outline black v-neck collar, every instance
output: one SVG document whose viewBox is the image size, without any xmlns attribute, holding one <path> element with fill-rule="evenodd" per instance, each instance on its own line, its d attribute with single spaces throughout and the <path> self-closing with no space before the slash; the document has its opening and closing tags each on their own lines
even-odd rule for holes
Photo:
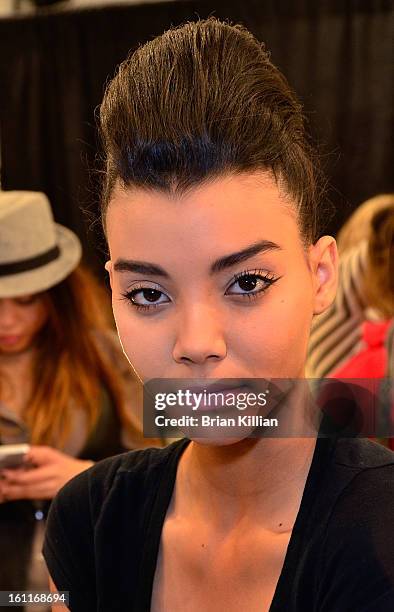
<svg viewBox="0 0 394 612">
<path fill-rule="evenodd" d="M 331 461 L 337 440 L 335 437 L 331 438 L 317 437 L 311 464 L 305 484 L 298 513 L 293 528 L 286 552 L 283 565 L 269 610 L 269 612 L 273 612 L 283 610 L 283 602 L 287 600 L 287 594 L 294 575 L 294 569 L 297 565 L 299 560 L 300 550 L 303 541 L 306 536 L 306 526 L 312 521 L 313 523 L 312 509 L 315 502 L 318 497 L 324 482 L 324 475 Z"/>
<path fill-rule="evenodd" d="M 145 523 L 143 529 L 143 546 L 137 591 L 134 608 L 134 612 L 150 612 L 153 584 L 160 544 L 162 531 L 165 518 L 175 485 L 178 464 L 182 454 L 190 442 L 188 438 L 184 438 L 174 443 L 175 450 L 168 455 L 168 459 L 162 469 L 162 476 L 157 486 L 157 490 L 152 502 L 151 511 L 146 517 Z"/>
<path fill-rule="evenodd" d="M 186 438 L 174 443 L 175 450 L 168 456 L 168 460 L 163 468 L 162 477 L 158 484 L 149 515 L 146 519 L 143 531 L 143 547 L 137 593 L 133 612 L 150 612 L 153 585 L 160 545 L 162 529 L 175 484 L 178 464 L 182 454 L 191 441 Z M 291 576 L 291 568 L 296 565 L 295 555 L 298 555 L 298 549 L 311 509 L 323 480 L 322 476 L 328 465 L 336 443 L 336 438 L 321 438 L 317 437 L 311 464 L 306 481 L 300 505 L 286 552 L 284 562 L 270 607 L 269 612 L 282 609 L 283 594 Z"/>
</svg>

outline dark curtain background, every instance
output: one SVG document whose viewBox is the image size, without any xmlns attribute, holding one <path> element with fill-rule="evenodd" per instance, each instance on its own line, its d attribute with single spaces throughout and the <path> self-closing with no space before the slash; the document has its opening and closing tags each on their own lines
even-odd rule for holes
<svg viewBox="0 0 394 612">
<path fill-rule="evenodd" d="M 334 234 L 355 207 L 368 197 L 392 190 L 393 149 L 391 145 L 393 117 L 392 40 L 392 3 L 386 0 L 245 0 L 192 1 L 111 7 L 70 12 L 52 12 L 28 18 L 0 20 L 0 128 L 2 163 L 2 189 L 29 189 L 46 191 L 51 200 L 57 221 L 74 229 L 83 240 L 87 260 L 95 267 L 101 265 L 104 255 L 97 250 L 101 243 L 97 231 L 91 228 L 90 216 L 98 209 L 97 174 L 93 173 L 99 148 L 95 124 L 95 110 L 101 99 L 106 81 L 129 50 L 173 25 L 213 14 L 246 25 L 271 51 L 273 61 L 281 68 L 303 101 L 314 137 L 321 146 L 326 170 L 332 186 L 330 197 L 338 211 L 326 230 Z"/>
</svg>

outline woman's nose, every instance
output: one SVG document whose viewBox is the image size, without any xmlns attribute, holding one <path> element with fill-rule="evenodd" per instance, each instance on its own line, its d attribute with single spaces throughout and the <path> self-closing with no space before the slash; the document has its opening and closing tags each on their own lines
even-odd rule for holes
<svg viewBox="0 0 394 612">
<path fill-rule="evenodd" d="M 17 320 L 17 310 L 12 300 L 2 298 L 0 301 L 0 330 L 12 329 L 15 324 Z"/>
<path fill-rule="evenodd" d="M 176 362 L 181 363 L 193 363 L 197 365 L 203 365 L 206 361 L 211 360 L 219 361 L 225 358 L 227 353 L 227 349 L 223 327 L 223 320 L 218 314 L 217 310 L 214 308 L 194 306 L 180 318 L 180 324 L 177 330 L 177 335 L 173 351 L 173 357 Z"/>
</svg>

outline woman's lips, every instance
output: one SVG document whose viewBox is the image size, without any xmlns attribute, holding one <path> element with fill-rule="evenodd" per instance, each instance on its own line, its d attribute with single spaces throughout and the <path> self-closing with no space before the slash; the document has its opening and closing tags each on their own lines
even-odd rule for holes
<svg viewBox="0 0 394 612">
<path fill-rule="evenodd" d="M 207 379 L 206 382 L 200 382 L 196 384 L 193 380 L 189 385 L 187 382 L 178 386 L 183 390 L 189 390 L 193 393 L 203 393 L 204 391 L 207 393 L 212 393 L 227 392 L 247 386 L 246 380 L 240 379 L 219 379 L 214 382 L 210 382 L 216 379 Z"/>
<path fill-rule="evenodd" d="M 225 400 L 235 398 L 240 393 L 244 394 L 252 391 L 244 385 L 239 387 L 227 388 L 220 387 L 219 384 L 213 391 L 214 385 L 206 389 L 206 393 L 203 393 L 204 388 L 201 391 L 191 390 L 192 393 L 203 394 L 200 402 L 194 412 L 202 413 L 215 411 L 216 412 L 227 412 L 235 409 L 234 403 L 227 405 Z M 217 405 L 214 398 L 210 397 L 211 393 L 214 396 L 219 395 Z M 223 396 L 223 402 L 221 401 Z"/>
<path fill-rule="evenodd" d="M 6 336 L 0 336 L 0 344 L 7 345 L 11 345 L 16 344 L 20 341 L 21 337 L 20 335 L 8 335 Z"/>
<path fill-rule="evenodd" d="M 210 394 L 216 395 L 220 393 L 224 395 L 230 393 L 241 392 L 239 391 L 244 390 L 248 387 L 244 384 L 239 385 L 227 386 L 226 387 L 217 385 L 219 386 L 214 385 L 210 387 L 192 387 L 189 389 L 192 394 L 198 394 L 196 395 L 202 394 L 206 396 Z"/>
</svg>

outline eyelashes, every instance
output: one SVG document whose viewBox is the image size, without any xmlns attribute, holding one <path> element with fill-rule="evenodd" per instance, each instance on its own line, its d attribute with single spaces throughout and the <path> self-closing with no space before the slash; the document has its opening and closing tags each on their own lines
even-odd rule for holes
<svg viewBox="0 0 394 612">
<path fill-rule="evenodd" d="M 19 298 L 15 298 L 15 302 L 19 305 L 24 306 L 28 306 L 33 303 L 37 301 L 39 298 L 38 293 L 33 295 Z"/>
<path fill-rule="evenodd" d="M 144 299 L 148 301 L 157 297 L 165 295 L 161 290 L 148 287 L 142 285 L 141 287 L 137 287 L 134 289 L 123 294 L 121 299 L 125 299 L 130 302 L 130 304 L 138 310 L 150 310 L 158 307 L 162 304 L 171 302 L 167 300 L 155 302 L 153 300 L 151 304 L 140 304 L 134 300 L 139 293 L 143 294 Z"/>
<path fill-rule="evenodd" d="M 276 282 L 281 278 L 261 270 L 246 270 L 234 276 L 234 277 L 226 290 L 225 295 L 237 296 L 243 300 L 251 301 L 259 298 Z M 147 285 L 141 282 L 131 290 L 121 294 L 121 299 L 127 300 L 136 310 L 150 311 L 164 304 L 172 302 L 165 293 L 158 288 L 145 286 Z M 149 303 L 142 304 L 137 302 L 136 297 L 142 293 L 142 299 Z M 230 289 L 238 284 L 238 291 L 233 291 L 229 292 Z M 162 300 L 163 295 L 166 299 Z"/>
</svg>

